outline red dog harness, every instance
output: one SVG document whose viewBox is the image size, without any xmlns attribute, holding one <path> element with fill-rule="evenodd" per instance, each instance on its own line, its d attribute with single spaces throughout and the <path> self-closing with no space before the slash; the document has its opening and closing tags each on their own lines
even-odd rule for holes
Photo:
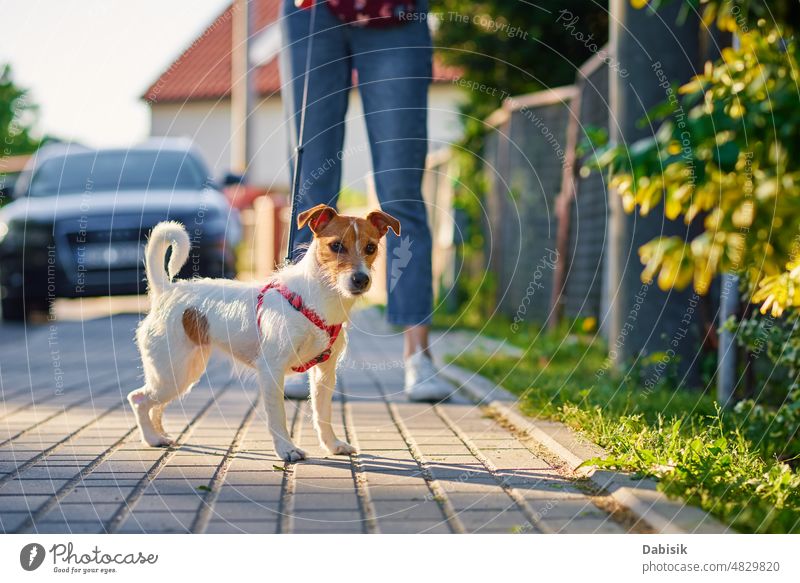
<svg viewBox="0 0 800 583">
<path fill-rule="evenodd" d="M 322 317 L 321 317 L 312 309 L 304 305 L 302 298 L 297 294 L 288 289 L 284 284 L 276 282 L 271 282 L 263 287 L 257 298 L 256 314 L 259 333 L 261 332 L 261 317 L 264 294 L 271 289 L 275 289 L 288 301 L 290 305 L 304 316 L 314 325 L 328 334 L 329 340 L 327 348 L 321 353 L 309 361 L 302 365 L 291 368 L 296 372 L 304 372 L 318 364 L 327 361 L 331 355 L 331 350 L 333 345 L 337 339 L 343 324 L 327 325 Z"/>
</svg>

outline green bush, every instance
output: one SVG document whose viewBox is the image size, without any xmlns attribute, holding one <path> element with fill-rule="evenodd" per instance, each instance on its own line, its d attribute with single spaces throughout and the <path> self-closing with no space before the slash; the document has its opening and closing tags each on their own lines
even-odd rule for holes
<svg viewBox="0 0 800 583">
<path fill-rule="evenodd" d="M 770 366 L 765 370 L 755 370 L 763 387 L 755 397 L 739 401 L 734 409 L 739 419 L 741 432 L 755 444 L 759 444 L 766 454 L 793 461 L 800 455 L 800 368 L 800 336 L 797 331 L 800 320 L 796 312 L 792 311 L 779 318 L 757 314 L 740 321 L 731 318 L 724 324 L 724 328 L 734 333 L 737 343 L 752 355 L 751 361 L 763 357 Z"/>
<path fill-rule="evenodd" d="M 702 226 L 701 232 L 688 242 L 678 237 L 657 237 L 638 249 L 644 267 L 642 278 L 646 283 L 656 279 L 660 289 L 683 288 L 692 283 L 697 294 L 708 294 L 714 275 L 728 272 L 739 274 L 747 286 L 749 298 L 760 305 L 762 312 L 778 316 L 788 307 L 800 305 L 800 260 L 797 225 L 800 221 L 800 164 L 795 153 L 800 147 L 800 101 L 797 97 L 800 46 L 795 34 L 797 3 L 725 0 L 700 2 L 691 0 L 688 5 L 703 10 L 704 22 L 737 34 L 739 48 L 723 48 L 721 61 L 706 64 L 703 72 L 679 89 L 680 99 L 668 100 L 653 110 L 647 122 L 659 128 L 654 135 L 631 144 L 611 144 L 598 156 L 595 164 L 612 172 L 610 187 L 621 197 L 625 210 L 646 215 L 658 209 L 668 218 Z"/>
</svg>

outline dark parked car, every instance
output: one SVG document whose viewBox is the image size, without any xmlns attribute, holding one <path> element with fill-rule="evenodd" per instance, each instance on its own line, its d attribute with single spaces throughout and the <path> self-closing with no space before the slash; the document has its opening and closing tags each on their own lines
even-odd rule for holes
<svg viewBox="0 0 800 583">
<path fill-rule="evenodd" d="M 55 297 L 97 296 L 145 293 L 146 287 L 143 266 L 143 246 L 152 227 L 162 220 L 177 220 L 185 225 L 192 241 L 192 253 L 180 276 L 231 277 L 235 275 L 235 250 L 241 231 L 238 214 L 210 178 L 206 166 L 190 145 L 180 141 L 164 140 L 128 149 L 92 150 L 72 145 L 47 146 L 38 152 L 16 182 L 13 202 L 0 209 L 0 292 L 3 319 L 22 320 L 33 310 L 46 309 Z"/>
<path fill-rule="evenodd" d="M 17 156 L 0 157 L 0 207 L 10 202 L 16 181 L 30 159 L 30 155 L 15 155 Z"/>
</svg>

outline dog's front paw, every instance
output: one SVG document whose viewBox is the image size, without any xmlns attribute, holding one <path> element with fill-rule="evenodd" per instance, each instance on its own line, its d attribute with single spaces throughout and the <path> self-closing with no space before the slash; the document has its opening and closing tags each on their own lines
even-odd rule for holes
<svg viewBox="0 0 800 583">
<path fill-rule="evenodd" d="M 290 443 L 284 446 L 276 448 L 278 454 L 285 462 L 295 462 L 306 459 L 306 452 Z"/>
<path fill-rule="evenodd" d="M 332 446 L 328 448 L 331 454 L 338 455 L 351 455 L 356 453 L 356 448 L 344 441 L 336 440 Z"/>
<path fill-rule="evenodd" d="M 167 435 L 155 434 L 151 434 L 144 437 L 143 441 L 148 445 L 152 447 L 170 447 L 175 445 L 175 440 Z"/>
</svg>

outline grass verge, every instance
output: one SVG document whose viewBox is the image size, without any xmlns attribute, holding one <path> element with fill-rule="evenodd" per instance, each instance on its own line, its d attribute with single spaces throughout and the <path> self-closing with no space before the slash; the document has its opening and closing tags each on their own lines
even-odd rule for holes
<svg viewBox="0 0 800 583">
<path fill-rule="evenodd" d="M 507 335 L 508 325 L 494 322 L 482 328 L 482 333 L 507 338 L 528 351 L 522 359 L 471 352 L 455 358 L 456 363 L 477 372 L 518 395 L 521 409 L 529 415 L 558 420 L 577 430 L 606 449 L 611 455 L 597 465 L 658 477 L 660 490 L 699 506 L 740 531 L 760 533 L 800 533 L 800 471 L 777 459 L 776 452 L 784 451 L 787 444 L 761 439 L 755 442 L 746 430 L 747 418 L 733 412 L 721 411 L 714 399 L 699 392 L 675 389 L 668 374 L 649 382 L 646 370 L 640 366 L 618 375 L 608 364 L 605 345 L 589 336 L 571 335 L 564 331 L 541 332 L 532 328 Z"/>
</svg>

